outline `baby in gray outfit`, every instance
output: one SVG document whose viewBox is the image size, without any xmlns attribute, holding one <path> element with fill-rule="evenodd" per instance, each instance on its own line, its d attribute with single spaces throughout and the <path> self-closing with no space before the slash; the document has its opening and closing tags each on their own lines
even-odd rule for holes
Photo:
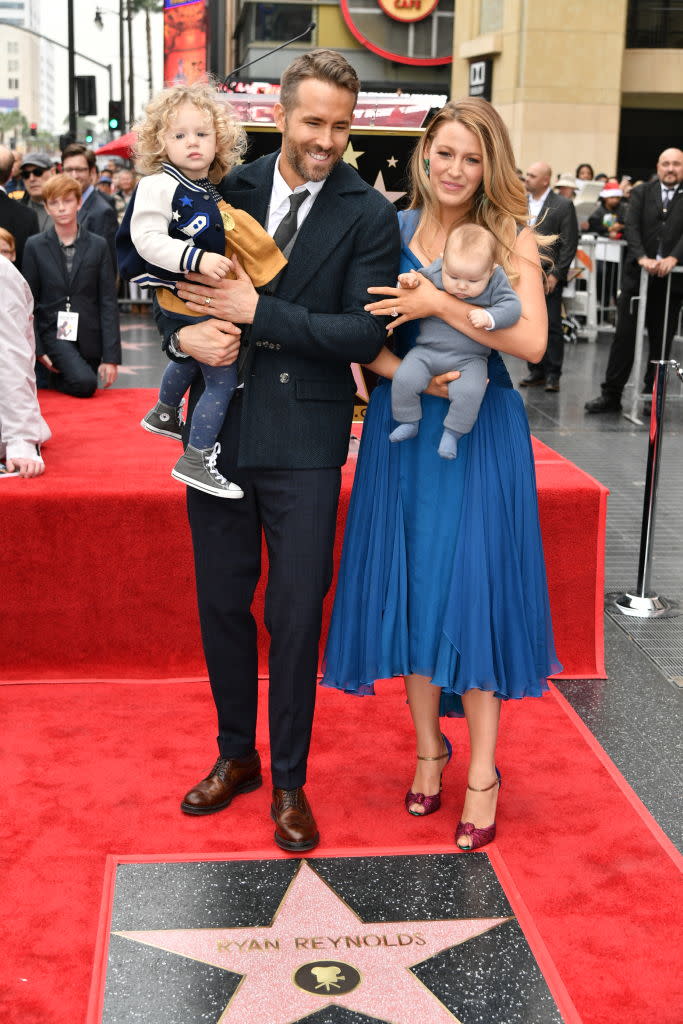
<svg viewBox="0 0 683 1024">
<path fill-rule="evenodd" d="M 457 440 L 473 428 L 487 385 L 487 361 L 490 350 L 434 316 L 423 319 L 415 346 L 407 353 L 392 380 L 392 416 L 399 424 L 390 435 L 390 442 L 402 441 L 416 436 L 422 415 L 421 394 L 435 375 L 454 370 L 460 371 L 460 378 L 448 384 L 449 406 L 438 450 L 440 456 L 450 459 L 457 457 Z M 471 310 L 467 316 L 472 326 L 489 330 L 511 327 L 521 316 L 521 304 L 504 271 L 495 261 L 497 246 L 494 236 L 482 226 L 469 224 L 455 228 L 448 236 L 442 257 L 418 273 L 413 271 L 399 275 L 399 285 L 404 288 L 418 287 L 421 274 L 439 288 L 456 297 L 483 307 Z"/>
</svg>

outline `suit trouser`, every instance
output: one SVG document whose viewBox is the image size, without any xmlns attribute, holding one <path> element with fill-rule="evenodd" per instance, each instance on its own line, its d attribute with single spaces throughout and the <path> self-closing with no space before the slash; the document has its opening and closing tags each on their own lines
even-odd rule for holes
<svg viewBox="0 0 683 1024">
<path fill-rule="evenodd" d="M 564 353 L 564 336 L 562 328 L 562 292 L 564 285 L 559 281 L 554 290 L 545 296 L 548 320 L 548 340 L 546 352 L 542 360 L 538 363 L 527 363 L 531 375 L 548 378 L 561 376 Z"/>
<path fill-rule="evenodd" d="M 332 581 L 334 540 L 341 475 L 339 467 L 303 470 L 236 470 L 236 425 L 242 402 L 237 396 L 230 406 L 222 439 L 221 471 L 244 488 L 244 499 L 228 501 L 188 488 L 187 501 L 194 548 L 198 601 L 203 644 L 218 721 L 218 744 L 221 757 L 245 757 L 255 749 L 258 682 L 257 625 L 249 608 L 261 573 L 262 529 L 268 547 L 269 565 L 265 607 L 265 625 L 270 634 L 269 671 L 269 721 L 273 786 L 289 789 L 304 785 L 314 710 L 323 601 Z"/>
<path fill-rule="evenodd" d="M 628 283 L 622 290 L 618 300 L 616 328 L 610 351 L 602 392 L 608 397 L 619 399 L 630 375 L 634 360 L 635 352 L 638 303 L 634 302 L 631 309 L 631 299 L 638 294 L 638 283 Z M 654 369 L 650 361 L 668 357 L 682 299 L 680 285 L 672 278 L 668 320 L 666 325 L 664 355 L 661 355 L 667 289 L 669 278 L 652 277 L 648 283 L 645 323 L 648 331 L 649 353 L 644 379 L 644 390 L 651 391 L 654 380 Z"/>
<path fill-rule="evenodd" d="M 89 398 L 96 392 L 98 384 L 97 370 L 101 360 L 89 360 L 83 357 L 77 347 L 72 341 L 57 338 L 49 354 L 57 373 L 51 372 L 39 362 L 36 363 L 36 377 L 37 387 L 43 389 L 53 389 L 74 397 Z"/>
</svg>

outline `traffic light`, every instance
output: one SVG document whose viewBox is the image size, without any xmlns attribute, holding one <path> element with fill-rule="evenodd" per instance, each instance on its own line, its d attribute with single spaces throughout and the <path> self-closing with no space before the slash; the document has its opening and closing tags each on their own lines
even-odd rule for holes
<svg viewBox="0 0 683 1024">
<path fill-rule="evenodd" d="M 96 80 L 95 76 L 76 76 L 75 79 L 77 98 L 77 108 L 79 116 L 97 115 L 96 87 Z"/>
<path fill-rule="evenodd" d="M 93 136 L 92 132 L 88 131 L 85 135 L 85 142 L 89 144 L 93 143 Z"/>
<path fill-rule="evenodd" d="M 122 130 L 123 126 L 123 104 L 121 100 L 110 100 L 108 107 L 108 123 L 110 130 Z"/>
<path fill-rule="evenodd" d="M 30 124 L 30 135 L 34 137 L 37 135 L 37 123 L 34 122 Z"/>
</svg>

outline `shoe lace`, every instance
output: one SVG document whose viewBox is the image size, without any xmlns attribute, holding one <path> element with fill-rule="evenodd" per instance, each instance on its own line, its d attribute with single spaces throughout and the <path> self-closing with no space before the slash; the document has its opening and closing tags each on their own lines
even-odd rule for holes
<svg viewBox="0 0 683 1024">
<path fill-rule="evenodd" d="M 206 468 L 214 480 L 219 484 L 226 485 L 228 482 L 226 478 L 222 476 L 216 465 L 217 458 L 221 451 L 221 447 L 219 442 L 216 442 L 211 452 L 206 459 Z"/>
<path fill-rule="evenodd" d="M 217 776 L 221 781 L 225 781 L 228 770 L 229 760 L 219 757 L 206 778 L 210 779 Z"/>
<path fill-rule="evenodd" d="M 293 790 L 281 790 L 282 795 L 280 801 L 282 811 L 288 808 L 292 808 L 301 810 L 305 809 L 303 798 L 303 793 L 300 787 Z"/>
</svg>

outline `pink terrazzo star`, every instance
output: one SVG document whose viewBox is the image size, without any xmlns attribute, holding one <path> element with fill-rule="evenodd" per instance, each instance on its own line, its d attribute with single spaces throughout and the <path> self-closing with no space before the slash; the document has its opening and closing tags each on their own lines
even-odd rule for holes
<svg viewBox="0 0 683 1024">
<path fill-rule="evenodd" d="M 243 975 L 241 982 L 216 1024 L 291 1024 L 328 1005 L 339 1005 L 393 1024 L 451 1024 L 458 1019 L 410 972 L 409 968 L 501 924 L 508 918 L 463 919 L 451 921 L 407 921 L 387 923 L 364 923 L 306 862 L 302 862 L 269 927 L 140 931 L 120 931 L 117 935 Z"/>
</svg>

